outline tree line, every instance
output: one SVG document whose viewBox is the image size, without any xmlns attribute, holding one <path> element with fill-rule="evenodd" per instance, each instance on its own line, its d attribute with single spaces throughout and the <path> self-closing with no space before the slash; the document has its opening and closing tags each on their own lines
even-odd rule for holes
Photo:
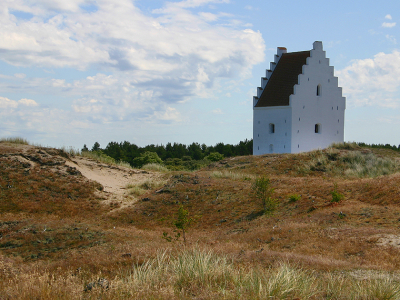
<svg viewBox="0 0 400 300">
<path fill-rule="evenodd" d="M 142 157 L 149 156 L 149 153 L 156 153 L 160 160 L 167 166 L 174 166 L 178 169 L 183 165 L 190 169 L 194 169 L 199 167 L 197 162 L 206 160 L 213 161 L 222 159 L 224 157 L 229 157 L 245 155 L 252 155 L 253 145 L 253 140 L 244 140 L 235 145 L 230 144 L 218 143 L 214 146 L 208 146 L 205 144 L 193 143 L 189 145 L 178 143 L 168 143 L 165 145 L 156 145 L 152 144 L 144 147 L 140 147 L 127 141 L 121 142 L 109 142 L 105 148 L 101 148 L 97 141 L 90 150 L 85 144 L 81 151 L 97 151 L 111 157 L 117 161 L 123 161 L 127 162 L 134 167 L 140 167 L 143 161 Z"/>
</svg>

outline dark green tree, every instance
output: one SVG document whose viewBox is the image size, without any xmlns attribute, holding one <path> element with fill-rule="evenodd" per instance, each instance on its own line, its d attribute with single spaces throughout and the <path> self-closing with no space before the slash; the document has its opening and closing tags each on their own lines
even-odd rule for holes
<svg viewBox="0 0 400 300">
<path fill-rule="evenodd" d="M 100 144 L 97 142 L 95 142 L 91 150 L 92 151 L 96 151 L 100 150 Z"/>
</svg>

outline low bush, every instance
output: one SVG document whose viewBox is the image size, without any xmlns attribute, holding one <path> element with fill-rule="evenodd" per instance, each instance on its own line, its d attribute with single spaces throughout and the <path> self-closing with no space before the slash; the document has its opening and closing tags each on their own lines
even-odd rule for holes
<svg viewBox="0 0 400 300">
<path fill-rule="evenodd" d="M 300 201 L 301 195 L 295 194 L 291 194 L 293 195 L 289 195 L 289 202 L 292 203 L 297 202 L 299 199 Z"/>
<path fill-rule="evenodd" d="M 264 214 L 270 214 L 274 212 L 275 211 L 278 204 L 277 199 L 272 198 L 272 194 L 273 194 L 275 189 L 271 186 L 269 178 L 263 176 L 261 177 L 256 179 L 253 184 L 252 187 L 255 196 L 261 203 L 263 210 Z"/>
<path fill-rule="evenodd" d="M 332 198 L 331 202 L 333 203 L 337 203 L 344 199 L 344 195 L 338 192 L 337 184 L 334 185 L 334 190 L 331 192 Z"/>
</svg>

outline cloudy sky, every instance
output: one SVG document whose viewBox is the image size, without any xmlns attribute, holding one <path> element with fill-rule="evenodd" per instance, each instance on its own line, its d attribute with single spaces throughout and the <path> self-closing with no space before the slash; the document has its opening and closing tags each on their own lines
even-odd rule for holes
<svg viewBox="0 0 400 300">
<path fill-rule="evenodd" d="M 367 0 L 327 1 L 184 0 L 180 1 L 140 0 L 1 0 L 0 11 L 0 137 L 19 136 L 45 146 L 69 146 L 80 148 L 86 143 L 90 148 L 97 140 L 103 148 L 111 141 L 121 142 L 126 140 L 140 146 L 170 142 L 214 144 L 220 142 L 237 144 L 240 140 L 252 138 L 252 98 L 279 45 L 287 48 L 289 52 L 310 50 L 314 41 L 321 40 L 347 100 L 345 135 L 347 141 L 400 144 L 400 1 L 371 1 Z"/>
</svg>

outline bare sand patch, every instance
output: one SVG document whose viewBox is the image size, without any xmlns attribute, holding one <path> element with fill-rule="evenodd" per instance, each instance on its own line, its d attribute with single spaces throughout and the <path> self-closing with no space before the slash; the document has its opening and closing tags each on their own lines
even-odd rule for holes
<svg viewBox="0 0 400 300">
<path fill-rule="evenodd" d="M 75 168 L 82 173 L 83 176 L 90 180 L 98 182 L 103 186 L 103 190 L 99 192 L 101 196 L 105 201 L 105 204 L 112 202 L 117 202 L 120 204 L 119 209 L 132 204 L 138 200 L 138 198 L 131 194 L 127 188 L 127 184 L 140 184 L 150 180 L 157 180 L 161 178 L 163 174 L 149 171 L 133 169 L 121 166 L 110 165 L 98 162 L 94 160 L 78 156 L 69 158 L 71 160 L 66 161 L 66 165 Z"/>
</svg>

